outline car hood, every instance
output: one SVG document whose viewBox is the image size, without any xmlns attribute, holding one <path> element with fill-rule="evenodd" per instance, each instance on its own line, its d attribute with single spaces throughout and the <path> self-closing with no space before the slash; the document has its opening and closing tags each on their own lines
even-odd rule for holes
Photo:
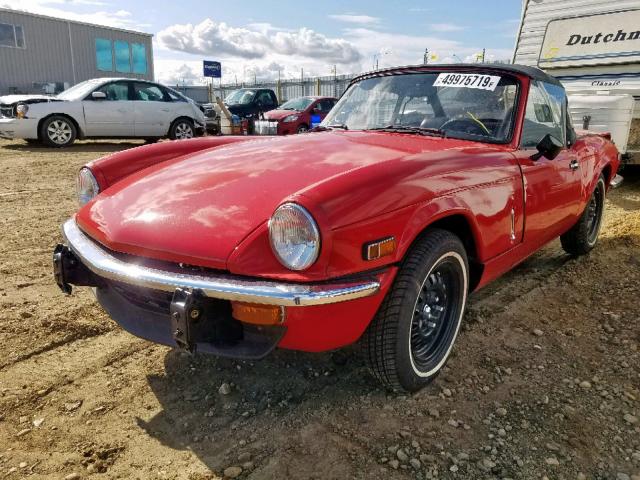
<svg viewBox="0 0 640 480">
<path fill-rule="evenodd" d="M 478 148 L 480 144 L 460 140 L 379 133 L 330 131 L 297 136 L 246 141 L 186 156 L 147 168 L 113 185 L 80 210 L 76 218 L 80 227 L 96 240 L 112 250 L 147 257 L 215 268 L 225 268 L 227 259 L 237 245 L 254 230 L 265 223 L 282 202 L 294 196 L 314 206 L 311 211 L 324 217 L 325 228 L 334 228 L 400 207 L 402 202 L 415 202 L 411 197 L 392 192 L 382 198 L 372 199 L 367 189 L 380 185 L 398 185 L 400 178 L 408 178 L 427 164 L 453 158 L 451 151 L 466 148 Z"/>
<path fill-rule="evenodd" d="M 281 120 L 290 115 L 299 115 L 304 112 L 292 110 L 284 110 L 276 109 L 278 110 L 273 110 L 265 113 L 264 116 L 266 119 L 273 120 Z"/>
<path fill-rule="evenodd" d="M 0 96 L 0 103 L 7 105 L 17 103 L 38 103 L 44 101 L 61 101 L 54 97 L 43 95 L 9 95 L 5 96 Z"/>
<path fill-rule="evenodd" d="M 252 105 L 237 104 L 233 104 L 231 105 L 226 105 L 227 109 L 233 114 L 241 116 L 245 115 L 250 112 L 251 112 L 253 108 Z"/>
</svg>

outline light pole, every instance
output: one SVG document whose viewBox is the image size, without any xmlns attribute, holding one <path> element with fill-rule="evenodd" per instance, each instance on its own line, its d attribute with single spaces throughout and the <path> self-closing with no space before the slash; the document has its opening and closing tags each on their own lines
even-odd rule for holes
<svg viewBox="0 0 640 480">
<path fill-rule="evenodd" d="M 379 61 L 380 57 L 387 55 L 393 52 L 390 51 L 392 50 L 385 49 L 373 55 L 374 65 L 374 70 L 378 70 L 379 66 Z"/>
</svg>

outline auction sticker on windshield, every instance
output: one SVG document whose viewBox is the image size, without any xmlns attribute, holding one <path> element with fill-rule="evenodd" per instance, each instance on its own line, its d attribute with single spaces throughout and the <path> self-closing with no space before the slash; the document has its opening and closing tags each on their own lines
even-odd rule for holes
<svg viewBox="0 0 640 480">
<path fill-rule="evenodd" d="M 484 75 L 480 74 L 450 73 L 440 73 L 432 86 L 439 87 L 448 87 L 471 88 L 494 91 L 501 78 L 500 76 Z"/>
</svg>

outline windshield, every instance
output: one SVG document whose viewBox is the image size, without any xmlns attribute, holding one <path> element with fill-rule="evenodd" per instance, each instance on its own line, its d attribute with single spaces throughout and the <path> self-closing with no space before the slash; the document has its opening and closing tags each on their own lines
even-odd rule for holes
<svg viewBox="0 0 640 480">
<path fill-rule="evenodd" d="M 514 108 L 518 87 L 516 80 L 510 77 L 474 71 L 465 73 L 450 72 L 436 73 L 414 73 L 364 79 L 351 86 L 322 123 L 324 127 L 338 126 L 352 130 L 391 129 L 410 131 L 432 131 L 452 137 L 493 142 L 506 142 L 510 137 Z"/>
<path fill-rule="evenodd" d="M 79 100 L 83 99 L 93 91 L 103 81 L 94 79 L 93 80 L 89 80 L 79 83 L 72 87 L 58 94 L 56 98 L 69 101 L 75 100 Z"/>
<path fill-rule="evenodd" d="M 251 90 L 236 90 L 229 94 L 225 99 L 225 103 L 229 105 L 245 105 L 250 104 L 253 100 L 255 95 L 255 91 Z"/>
<path fill-rule="evenodd" d="M 307 109 L 313 102 L 314 100 L 310 98 L 304 97 L 293 99 L 286 102 L 279 108 L 283 110 L 303 111 Z"/>
</svg>

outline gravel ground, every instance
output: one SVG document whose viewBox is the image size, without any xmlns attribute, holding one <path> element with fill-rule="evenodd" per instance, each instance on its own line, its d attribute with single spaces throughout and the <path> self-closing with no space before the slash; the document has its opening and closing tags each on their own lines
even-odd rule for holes
<svg viewBox="0 0 640 480">
<path fill-rule="evenodd" d="M 601 242 L 589 257 L 570 259 L 555 242 L 507 275 L 471 297 L 463 333 L 443 374 L 429 387 L 414 395 L 396 395 L 383 391 L 368 374 L 354 347 L 323 355 L 278 351 L 262 362 L 241 362 L 181 354 L 137 339 L 119 329 L 94 303 L 91 292 L 78 289 L 70 298 L 60 294 L 51 277 L 50 252 L 60 238 L 59 226 L 76 208 L 74 182 L 76 169 L 88 160 L 137 144 L 121 142 L 81 142 L 66 151 L 36 148 L 19 141 L 0 141 L 0 456 L 0 478 L 120 478 L 124 479 L 305 478 L 597 479 L 640 480 L 640 174 L 628 174 L 625 185 L 610 195 Z"/>
</svg>

